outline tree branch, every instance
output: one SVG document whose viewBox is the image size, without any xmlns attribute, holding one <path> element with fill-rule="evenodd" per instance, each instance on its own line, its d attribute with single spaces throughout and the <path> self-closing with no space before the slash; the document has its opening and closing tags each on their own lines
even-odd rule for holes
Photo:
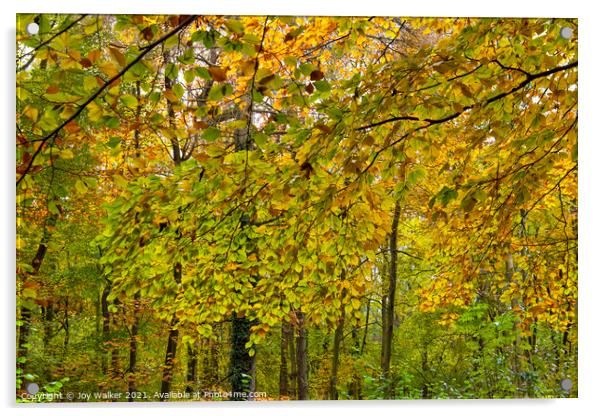
<svg viewBox="0 0 602 416">
<path fill-rule="evenodd" d="M 76 112 L 43 138 L 42 137 L 40 145 L 33 154 L 24 172 L 16 182 L 17 187 L 29 172 L 35 160 L 47 142 L 52 139 L 53 140 L 60 131 L 68 124 L 79 116 L 85 108 L 99 96 L 103 91 L 120 78 L 153 49 L 157 46 L 176 34 L 195 20 L 198 16 L 192 15 L 180 24 L 173 30 L 151 44 L 140 54 L 123 68 L 121 71 L 106 82 L 79 107 Z"/>
<path fill-rule="evenodd" d="M 549 70 L 528 76 L 524 80 L 508 91 L 500 93 L 482 102 L 474 103 L 471 105 L 464 106 L 461 110 L 439 119 L 428 119 L 430 118 L 421 119 L 415 116 L 402 116 L 390 118 L 356 128 L 355 131 L 363 131 L 378 126 L 393 122 L 405 120 L 418 121 L 427 122 L 425 124 L 409 131 L 398 139 L 383 147 L 376 152 L 372 160 L 367 167 L 362 170 L 358 176 L 364 173 L 373 165 L 380 154 L 385 150 L 394 146 L 405 139 L 411 134 L 430 127 L 434 125 L 441 124 L 452 120 L 458 117 L 465 112 L 480 106 L 485 106 L 501 99 L 523 88 L 532 81 L 541 78 L 566 70 L 579 66 L 577 61 L 565 65 L 554 68 Z"/>
</svg>

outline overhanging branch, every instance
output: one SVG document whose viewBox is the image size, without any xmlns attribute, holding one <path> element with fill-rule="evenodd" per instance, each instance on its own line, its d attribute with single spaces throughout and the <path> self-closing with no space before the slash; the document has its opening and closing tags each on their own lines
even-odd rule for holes
<svg viewBox="0 0 602 416">
<path fill-rule="evenodd" d="M 29 172 L 36 158 L 42 150 L 44 146 L 49 140 L 53 140 L 62 129 L 72 121 L 76 119 L 88 105 L 92 102 L 106 89 L 112 84 L 119 79 L 154 48 L 182 30 L 196 19 L 197 15 L 192 15 L 182 22 L 173 30 L 149 45 L 134 59 L 130 62 L 118 73 L 106 82 L 80 106 L 78 108 L 73 115 L 68 118 L 52 131 L 39 141 L 42 142 L 33 154 L 25 170 L 16 182 L 17 187 Z"/>
</svg>

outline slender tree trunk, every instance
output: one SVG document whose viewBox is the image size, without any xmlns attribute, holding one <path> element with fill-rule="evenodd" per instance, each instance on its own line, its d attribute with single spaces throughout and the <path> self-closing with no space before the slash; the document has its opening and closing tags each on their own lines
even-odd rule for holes
<svg viewBox="0 0 602 416">
<path fill-rule="evenodd" d="M 359 370 L 354 366 L 352 378 L 348 391 L 349 392 L 349 396 L 356 400 L 362 400 L 362 376 Z M 353 327 L 351 333 L 353 343 L 352 356 L 355 362 L 360 355 L 361 349 L 358 331 L 357 327 Z"/>
<path fill-rule="evenodd" d="M 65 334 L 63 346 L 63 357 L 65 358 L 67 351 L 70 338 L 70 331 L 69 308 L 69 297 L 65 297 L 64 304 L 65 309 L 64 310 L 64 326 Z"/>
<path fill-rule="evenodd" d="M 120 351 L 117 345 L 113 342 L 110 346 L 110 367 L 109 371 L 111 378 L 115 379 L 119 379 L 121 376 L 121 357 Z M 118 323 L 116 315 L 112 315 L 112 319 L 113 327 L 117 327 Z M 117 308 L 120 304 L 120 301 L 116 298 L 113 303 Z"/>
<path fill-rule="evenodd" d="M 369 321 L 371 305 L 371 299 L 369 296 L 367 300 L 366 313 L 364 327 L 364 332 L 361 345 L 359 352 L 359 356 L 363 355 L 365 347 L 367 340 L 368 329 L 369 325 Z"/>
<path fill-rule="evenodd" d="M 160 401 L 164 401 L 166 395 L 170 392 L 173 375 L 174 363 L 175 358 L 176 358 L 179 333 L 177 326 L 179 324 L 179 320 L 174 313 L 170 323 L 170 330 L 169 330 L 162 377 Z M 173 273 L 174 279 L 178 285 L 181 281 L 182 273 L 182 267 L 180 263 L 176 263 Z"/>
<path fill-rule="evenodd" d="M 108 376 L 107 344 L 108 340 L 109 342 L 110 330 L 110 315 L 108 297 L 110 293 L 111 289 L 111 283 L 107 281 L 102 293 L 101 298 L 102 327 L 102 346 L 101 365 L 102 373 Z"/>
<path fill-rule="evenodd" d="M 298 400 L 309 400 L 308 372 L 307 349 L 307 331 L 304 320 L 304 313 L 297 311 L 297 319 L 299 323 L 296 345 L 297 360 L 297 396 Z"/>
<path fill-rule="evenodd" d="M 187 381 L 186 392 L 191 393 L 193 392 L 196 385 L 197 379 L 197 367 L 198 357 L 196 345 L 188 344 L 187 349 L 188 356 L 187 371 Z"/>
<path fill-rule="evenodd" d="M 27 351 L 31 329 L 32 313 L 31 309 L 21 301 L 20 306 L 19 317 L 21 325 L 19 326 L 17 348 L 17 357 L 25 359 L 27 356 Z M 58 216 L 50 213 L 45 223 L 41 239 L 34 257 L 31 263 L 32 269 L 31 276 L 37 275 L 47 252 L 47 245 L 51 237 L 51 230 L 56 224 Z M 25 374 L 25 363 L 17 361 L 17 368 Z M 27 283 L 24 277 L 23 286 Z"/>
<path fill-rule="evenodd" d="M 516 389 L 516 396 L 521 397 L 524 387 L 521 378 L 521 354 L 520 350 L 521 340 L 520 330 L 518 327 L 518 323 L 515 318 L 513 329 L 515 339 L 513 344 L 512 365 L 512 371 L 513 371 Z M 515 270 L 514 266 L 512 253 L 510 251 L 506 257 L 506 278 L 509 283 L 512 282 Z M 514 297 L 511 302 L 512 308 L 515 309 L 518 307 L 518 300 Z"/>
<path fill-rule="evenodd" d="M 383 362 L 382 369 L 383 375 L 387 383 L 385 391 L 385 397 L 389 399 L 393 398 L 395 388 L 391 375 L 390 366 L 392 351 L 393 326 L 395 307 L 395 297 L 397 278 L 397 232 L 400 215 L 400 203 L 398 200 L 395 205 L 389 244 L 390 263 L 389 284 L 387 296 L 386 317 L 383 340 L 382 351 Z"/>
<path fill-rule="evenodd" d="M 291 330 L 290 326 L 287 322 L 283 322 L 281 330 L 280 355 L 279 382 L 279 397 L 288 397 L 289 395 L 288 381 L 289 375 L 287 358 L 289 346 L 288 343 L 289 339 L 289 335 L 288 335 Z"/>
<path fill-rule="evenodd" d="M 287 335 L 289 350 L 290 373 L 289 374 L 289 389 L 290 397 L 298 397 L 297 378 L 297 358 L 295 338 L 293 327 L 289 325 L 290 330 Z"/>
<path fill-rule="evenodd" d="M 133 316 L 134 320 L 130 332 L 130 351 L 129 358 L 128 381 L 128 390 L 129 394 L 128 401 L 133 402 L 136 390 L 136 375 L 137 353 L 138 346 L 137 341 L 139 325 L 140 292 L 136 292 L 134 296 L 134 307 Z"/>
<path fill-rule="evenodd" d="M 329 379 L 329 400 L 338 400 L 337 382 L 340 350 L 341 343 L 343 338 L 344 325 L 345 321 L 345 312 L 343 306 L 341 306 L 341 315 L 338 322 L 337 326 L 335 330 L 333 346 L 333 352 L 331 366 L 331 371 Z"/>
</svg>

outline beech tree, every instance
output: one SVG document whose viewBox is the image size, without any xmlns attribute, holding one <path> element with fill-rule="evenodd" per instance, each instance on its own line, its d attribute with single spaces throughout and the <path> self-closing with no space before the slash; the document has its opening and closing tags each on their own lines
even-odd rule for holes
<svg viewBox="0 0 602 416">
<path fill-rule="evenodd" d="M 560 380 L 577 380 L 577 23 L 569 19 L 460 19 L 363 17 L 19 15 L 17 34 L 17 206 L 18 390 L 33 380 L 51 389 L 113 389 L 129 393 L 123 400 L 166 400 L 174 390 L 232 392 L 232 399 L 261 399 L 257 391 L 276 399 L 532 397 L 576 396 L 576 388 L 563 390 Z M 96 370 L 84 376 L 80 365 L 96 360 Z M 24 28 L 35 19 L 40 34 L 30 36 Z M 45 345 L 44 356 L 31 346 Z"/>
</svg>

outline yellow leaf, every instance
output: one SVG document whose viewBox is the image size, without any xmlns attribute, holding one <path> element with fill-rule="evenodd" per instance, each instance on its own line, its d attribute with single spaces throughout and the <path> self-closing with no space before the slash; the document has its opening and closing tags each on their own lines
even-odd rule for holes
<svg viewBox="0 0 602 416">
<path fill-rule="evenodd" d="M 178 97 L 175 95 L 171 89 L 166 89 L 164 92 L 165 97 L 172 103 L 177 102 L 179 101 Z"/>
<path fill-rule="evenodd" d="M 63 159 L 70 159 L 74 158 L 74 155 L 71 149 L 64 149 L 59 152 L 59 156 Z"/>
<path fill-rule="evenodd" d="M 26 106 L 23 111 L 24 115 L 34 122 L 37 121 L 38 115 L 39 114 L 37 109 L 33 107 L 29 106 Z"/>
<path fill-rule="evenodd" d="M 112 56 L 118 63 L 122 68 L 126 65 L 126 61 L 125 57 L 123 53 L 117 49 L 109 46 L 109 50 Z"/>
<path fill-rule="evenodd" d="M 110 62 L 104 62 L 100 64 L 99 63 L 98 67 L 104 74 L 111 78 L 117 75 L 119 72 L 118 68 L 116 67 L 114 63 Z"/>
</svg>

